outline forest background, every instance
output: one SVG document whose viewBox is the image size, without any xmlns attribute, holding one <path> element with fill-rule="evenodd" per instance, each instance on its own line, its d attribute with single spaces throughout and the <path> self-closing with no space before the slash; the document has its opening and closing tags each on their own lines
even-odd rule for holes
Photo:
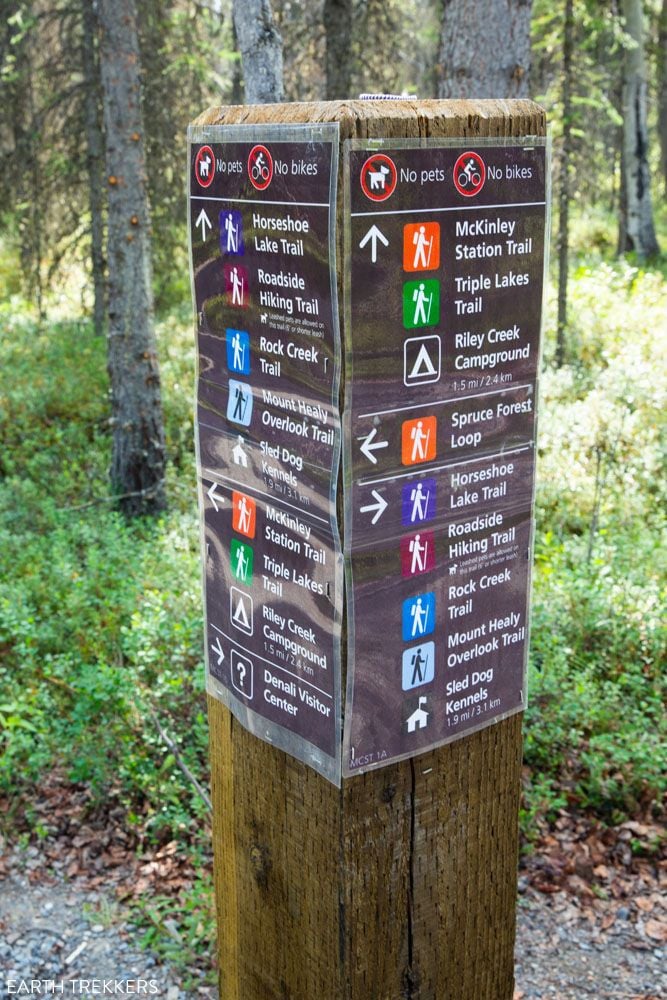
<svg viewBox="0 0 667 1000">
<path fill-rule="evenodd" d="M 136 6 L 136 38 L 124 41 L 137 77 L 124 79 L 141 97 L 131 150 L 119 148 L 145 190 L 131 237 L 117 232 L 118 188 L 112 141 L 124 98 L 111 90 L 117 12 L 135 11 L 131 0 L 0 0 L 0 796 L 0 832 L 11 842 L 42 844 L 65 874 L 133 869 L 134 878 L 120 887 L 149 943 L 188 970 L 212 953 L 207 737 L 192 407 L 195 362 L 186 238 L 185 127 L 203 108 L 251 97 L 252 17 L 270 17 L 272 91 L 290 100 L 315 100 L 370 92 L 415 93 L 421 96 L 531 96 L 545 105 L 553 130 L 554 220 L 542 381 L 529 708 L 526 714 L 522 833 L 526 851 L 537 851 L 559 824 L 577 822 L 604 835 L 630 829 L 631 857 L 656 858 L 664 847 L 666 590 L 664 437 L 667 396 L 667 267 L 659 248 L 667 246 L 667 4 L 664 0 L 468 1 L 470 38 L 460 38 L 467 20 L 451 21 L 463 4 L 421 0 L 274 0 L 236 4 L 222 0 L 144 0 Z M 124 417 L 117 397 L 120 380 L 137 377 L 150 396 L 152 455 L 147 470 L 117 464 Z M 498 48 L 494 24 L 499 8 L 522 8 L 524 51 L 512 52 L 503 94 L 491 83 L 478 30 Z M 146 368 L 134 373 L 115 349 L 130 287 L 122 278 L 125 255 L 144 282 L 139 291 Z M 635 73 L 646 120 L 633 123 L 634 146 L 628 147 L 628 95 Z M 643 189 L 641 232 L 633 234 L 627 180 Z"/>
</svg>

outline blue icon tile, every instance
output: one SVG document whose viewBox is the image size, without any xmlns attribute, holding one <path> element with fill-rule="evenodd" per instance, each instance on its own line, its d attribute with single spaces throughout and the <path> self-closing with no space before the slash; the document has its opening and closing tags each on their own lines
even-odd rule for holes
<svg viewBox="0 0 667 1000">
<path fill-rule="evenodd" d="M 248 332 L 228 328 L 226 331 L 226 346 L 227 364 L 229 371 L 237 374 L 250 375 L 250 340 Z"/>
<path fill-rule="evenodd" d="M 428 683 L 434 679 L 435 669 L 435 644 L 431 641 L 410 648 L 404 651 L 402 663 L 402 690 L 407 691 Z"/>
<path fill-rule="evenodd" d="M 432 520 L 436 514 L 436 478 L 425 478 L 418 480 L 412 480 L 403 486 L 402 493 L 402 525 L 412 525 Z"/>
<path fill-rule="evenodd" d="M 237 210 L 221 210 L 219 214 L 220 234 L 220 247 L 223 254 L 238 256 L 244 255 L 245 250 L 243 232 L 243 225 L 241 212 Z"/>
<path fill-rule="evenodd" d="M 402 610 L 402 635 L 403 641 L 412 641 L 433 632 L 435 627 L 435 592 L 430 592 L 409 598 L 403 601 Z"/>
<path fill-rule="evenodd" d="M 245 383 L 230 379 L 229 382 L 229 394 L 227 410 L 227 418 L 233 422 L 245 426 L 249 426 L 251 420 L 253 405 L 253 397 L 251 387 Z"/>
</svg>

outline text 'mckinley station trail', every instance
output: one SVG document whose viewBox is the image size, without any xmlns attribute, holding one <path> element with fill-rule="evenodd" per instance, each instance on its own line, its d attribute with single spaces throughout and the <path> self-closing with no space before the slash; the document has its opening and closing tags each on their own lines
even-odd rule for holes
<svg viewBox="0 0 667 1000">
<path fill-rule="evenodd" d="M 342 555 L 334 507 L 341 445 L 338 395 L 340 356 L 332 246 L 338 145 L 337 125 L 274 127 L 267 126 L 207 127 L 190 129 L 190 226 L 199 364 L 197 387 L 197 440 L 203 532 L 208 687 L 250 731 L 308 763 L 332 781 L 340 783 L 340 638 L 342 610 Z"/>
<path fill-rule="evenodd" d="M 337 124 L 283 125 L 198 126 L 191 129 L 189 215 L 198 356 L 196 432 L 204 565 L 208 688 L 250 732 L 299 758 L 332 782 L 424 752 L 524 709 L 533 506 L 537 383 L 545 256 L 547 140 L 355 140 L 344 143 L 345 388 L 342 433 L 339 400 L 341 353 L 337 302 L 336 227 L 339 132 Z M 347 685 L 344 717 L 341 711 L 341 647 L 344 577 L 347 582 Z M 344 550 L 340 542 L 336 500 L 341 452 L 343 457 Z"/>
<path fill-rule="evenodd" d="M 342 773 L 347 776 L 423 752 L 524 709 L 534 481 L 536 399 L 545 256 L 547 152 L 545 140 L 491 140 L 468 145 L 434 140 L 348 144 L 346 246 L 350 259 L 346 280 L 346 405 L 344 421 L 345 480 L 351 484 L 346 500 L 345 551 L 348 574 L 348 679 Z"/>
</svg>

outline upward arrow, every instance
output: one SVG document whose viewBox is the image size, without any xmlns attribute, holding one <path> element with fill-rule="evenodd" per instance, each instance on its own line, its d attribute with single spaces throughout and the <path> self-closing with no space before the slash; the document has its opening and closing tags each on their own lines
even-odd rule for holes
<svg viewBox="0 0 667 1000">
<path fill-rule="evenodd" d="M 382 243 L 386 248 L 388 245 L 388 240 L 383 234 L 374 223 L 360 242 L 359 246 L 362 250 L 371 240 L 371 263 L 377 263 L 377 254 L 378 242 Z"/>
<path fill-rule="evenodd" d="M 205 241 L 206 237 L 206 228 L 212 229 L 212 225 L 203 207 L 195 223 L 195 227 L 201 226 L 202 240 Z"/>
</svg>

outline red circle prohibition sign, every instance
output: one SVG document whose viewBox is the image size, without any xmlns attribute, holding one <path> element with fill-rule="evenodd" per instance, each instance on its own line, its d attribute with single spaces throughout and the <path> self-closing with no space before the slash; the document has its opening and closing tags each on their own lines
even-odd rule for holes
<svg viewBox="0 0 667 1000">
<path fill-rule="evenodd" d="M 201 187 L 208 188 L 211 184 L 214 178 L 215 172 L 215 157 L 212 148 L 207 145 L 203 145 L 197 152 L 194 165 L 196 179 Z"/>
<path fill-rule="evenodd" d="M 396 165 L 390 157 L 381 153 L 376 153 L 368 158 L 364 163 L 361 169 L 360 178 L 361 187 L 365 195 L 372 201 L 379 202 L 386 200 L 392 195 L 396 187 L 398 176 Z"/>
<path fill-rule="evenodd" d="M 274 170 L 273 160 L 270 151 L 263 145 L 255 145 L 251 150 L 248 157 L 247 167 L 248 175 L 252 184 L 257 190 L 262 191 L 268 188 L 273 176 Z"/>
<path fill-rule="evenodd" d="M 463 197 L 472 197 L 479 193 L 484 185 L 486 177 L 486 170 L 484 162 L 479 154 L 473 151 L 466 151 L 459 156 L 454 166 L 453 175 L 454 183 L 457 190 Z"/>
</svg>

